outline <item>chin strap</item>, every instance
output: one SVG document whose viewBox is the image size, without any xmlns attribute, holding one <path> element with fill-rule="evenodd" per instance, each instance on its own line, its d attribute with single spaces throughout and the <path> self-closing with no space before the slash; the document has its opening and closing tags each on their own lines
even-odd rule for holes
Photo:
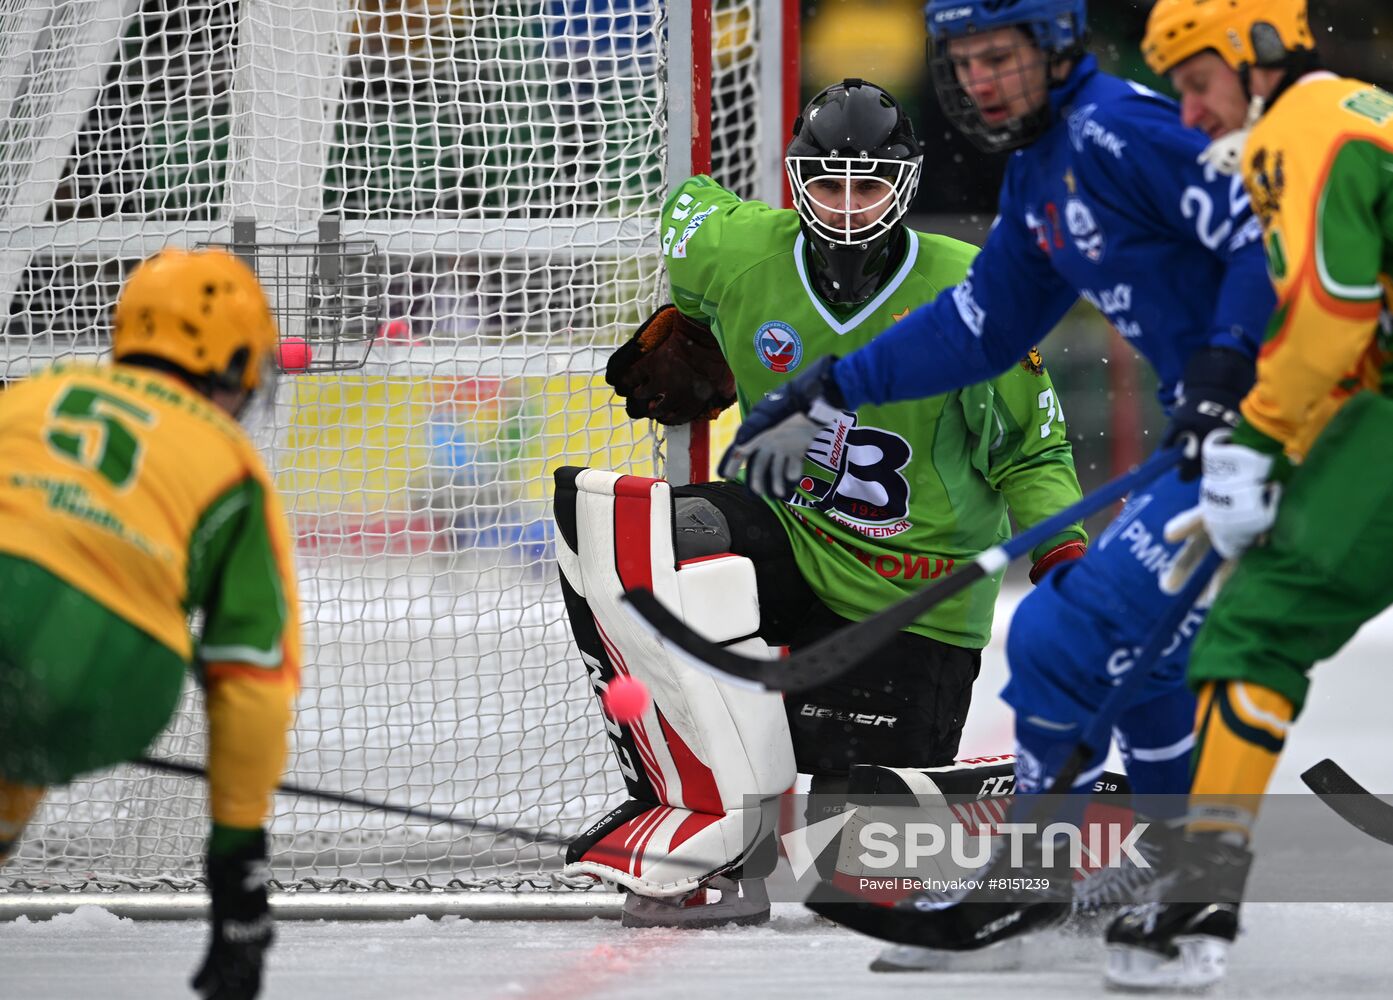
<svg viewBox="0 0 1393 1000">
<path fill-rule="evenodd" d="M 1265 98 L 1257 95 L 1252 95 L 1243 127 L 1212 141 L 1199 158 L 1199 163 L 1212 167 L 1221 174 L 1231 176 L 1239 173 L 1241 167 L 1243 151 L 1251 131 L 1263 114 L 1266 106 Z"/>
</svg>

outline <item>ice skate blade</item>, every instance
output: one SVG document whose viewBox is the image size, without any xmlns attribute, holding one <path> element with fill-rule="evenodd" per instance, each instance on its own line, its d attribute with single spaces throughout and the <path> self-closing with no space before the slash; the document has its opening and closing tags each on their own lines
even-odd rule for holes
<svg viewBox="0 0 1393 1000">
<path fill-rule="evenodd" d="M 1169 959 L 1151 950 L 1125 945 L 1109 945 L 1107 951 L 1106 983 L 1109 989 L 1124 992 L 1170 992 L 1203 993 L 1224 978 L 1230 942 L 1208 935 L 1176 937 L 1174 943 L 1179 952 L 1177 957 Z"/>
<path fill-rule="evenodd" d="M 947 951 L 910 945 L 892 945 L 882 950 L 869 965 L 870 971 L 884 973 L 944 972 L 948 973 L 1013 971 L 1023 967 L 1023 942 L 1019 939 L 1008 939 L 975 951 Z"/>
<path fill-rule="evenodd" d="M 728 926 L 751 926 L 767 923 L 770 918 L 770 905 L 767 892 L 762 879 L 746 879 L 737 883 L 717 877 L 698 893 L 703 901 L 708 898 L 707 889 L 714 888 L 722 894 L 717 901 L 701 902 L 680 898 L 667 899 L 641 896 L 631 893 L 626 895 L 621 915 L 621 926 L 629 928 L 677 927 L 692 929 L 701 929 Z"/>
</svg>

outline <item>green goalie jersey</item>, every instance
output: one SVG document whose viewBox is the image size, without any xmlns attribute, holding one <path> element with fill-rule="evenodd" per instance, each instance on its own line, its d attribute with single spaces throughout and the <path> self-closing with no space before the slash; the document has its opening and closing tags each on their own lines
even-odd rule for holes
<svg viewBox="0 0 1393 1000">
<path fill-rule="evenodd" d="M 1037 351 L 994 380 L 940 396 L 848 412 L 814 444 L 796 497 L 788 502 L 771 502 L 788 533 L 801 571 L 824 603 L 842 617 L 859 621 L 948 573 L 1009 536 L 1008 510 L 1026 528 L 1080 499 L 1080 492 L 1059 400 Z M 821 355 L 845 355 L 964 277 L 977 248 L 949 238 L 910 231 L 907 252 L 893 275 L 873 298 L 852 310 L 831 306 L 814 291 L 798 213 L 740 199 L 704 175 L 685 182 L 662 207 L 662 248 L 677 308 L 712 329 L 734 373 L 741 413 Z M 965 648 L 987 645 L 1001 574 L 933 608 L 911 630 Z M 1079 525 L 1039 546 L 1032 558 L 1071 538 L 1085 538 Z"/>
</svg>

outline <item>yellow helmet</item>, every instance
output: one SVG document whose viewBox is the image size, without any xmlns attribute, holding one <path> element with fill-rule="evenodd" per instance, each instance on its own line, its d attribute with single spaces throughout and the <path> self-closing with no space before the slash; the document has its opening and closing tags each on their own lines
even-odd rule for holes
<svg viewBox="0 0 1393 1000">
<path fill-rule="evenodd" d="M 1157 0 L 1150 14 L 1142 46 L 1143 57 L 1157 75 L 1164 75 L 1180 63 L 1206 50 L 1212 50 L 1234 69 L 1240 72 L 1249 66 L 1265 66 L 1279 64 L 1287 53 L 1299 49 L 1312 49 L 1316 46 L 1308 22 L 1306 0 Z"/>
<path fill-rule="evenodd" d="M 265 293 L 250 267 L 221 248 L 193 251 L 166 249 L 139 265 L 127 281 L 117 301 L 113 319 L 112 349 L 116 361 L 135 355 L 157 357 L 196 377 L 205 377 L 210 387 L 255 391 L 278 341 L 276 325 Z"/>
</svg>

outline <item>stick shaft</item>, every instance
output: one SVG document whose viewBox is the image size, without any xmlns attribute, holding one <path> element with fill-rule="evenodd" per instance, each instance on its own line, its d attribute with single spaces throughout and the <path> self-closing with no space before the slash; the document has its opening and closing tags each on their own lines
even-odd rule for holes
<svg viewBox="0 0 1393 1000">
<path fill-rule="evenodd" d="M 283 781 L 276 789 L 278 793 L 317 799 L 362 809 L 392 813 L 432 823 L 466 827 L 477 832 L 510 837 L 530 842 L 566 846 L 572 839 L 525 828 L 501 826 L 483 821 L 449 815 L 418 806 L 404 806 L 321 789 L 312 789 Z M 183 761 L 142 757 L 131 762 L 152 770 L 184 776 L 207 779 L 206 768 Z"/>
</svg>

